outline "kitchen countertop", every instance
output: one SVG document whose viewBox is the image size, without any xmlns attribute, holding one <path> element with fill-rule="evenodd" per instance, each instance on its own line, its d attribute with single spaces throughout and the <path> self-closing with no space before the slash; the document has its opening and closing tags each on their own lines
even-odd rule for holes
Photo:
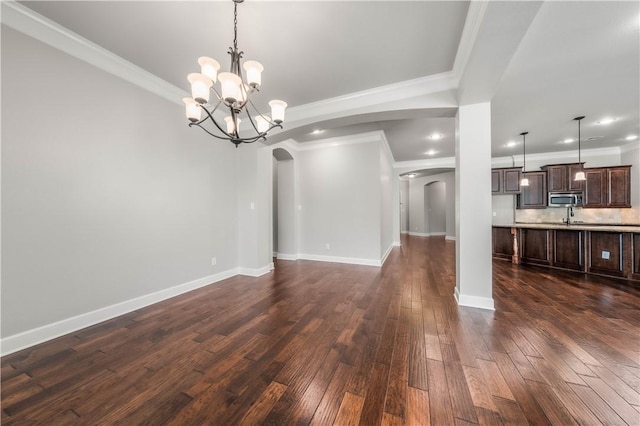
<svg viewBox="0 0 640 426">
<path fill-rule="evenodd" d="M 509 227 L 535 229 L 562 229 L 595 231 L 616 232 L 625 232 L 640 233 L 640 225 L 605 224 L 577 223 L 572 223 L 568 225 L 560 223 L 514 223 L 510 224 L 494 224 L 493 227 Z"/>
</svg>

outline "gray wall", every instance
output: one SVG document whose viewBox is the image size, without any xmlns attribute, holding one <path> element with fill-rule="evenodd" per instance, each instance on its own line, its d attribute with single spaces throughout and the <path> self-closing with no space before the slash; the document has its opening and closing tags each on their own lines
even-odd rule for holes
<svg viewBox="0 0 640 426">
<path fill-rule="evenodd" d="M 188 129 L 182 108 L 12 30 L 2 27 L 2 337 L 8 336 L 233 268 L 237 265 L 236 187 L 235 150 L 231 144 L 213 141 L 197 129 Z M 217 265 L 212 267 L 211 256 L 217 256 Z"/>
<path fill-rule="evenodd" d="M 278 161 L 278 184 L 277 193 L 278 215 L 277 220 L 278 224 L 277 231 L 277 236 L 278 242 L 277 253 L 287 255 L 297 255 L 295 228 L 294 191 L 294 160 Z"/>
<path fill-rule="evenodd" d="M 393 169 L 393 165 L 389 156 L 383 147 L 379 144 L 380 160 L 380 171 L 379 175 L 381 196 L 380 197 L 380 227 L 381 231 L 380 248 L 380 256 L 384 256 L 387 251 L 393 246 L 393 228 L 392 219 L 393 221 L 392 209 L 398 208 L 393 203 L 392 199 L 393 185 L 392 181 Z"/>
<path fill-rule="evenodd" d="M 409 232 L 414 234 L 425 235 L 429 233 L 425 214 L 425 185 L 430 183 L 439 181 L 445 183 L 445 205 L 446 227 L 445 233 L 448 238 L 455 238 L 455 171 L 424 177 L 414 178 L 409 181 Z"/>
<path fill-rule="evenodd" d="M 426 193 L 425 198 L 425 212 L 428 228 L 428 233 L 431 235 L 445 235 L 446 229 L 446 187 L 445 183 L 441 181 L 437 181 L 425 185 L 425 189 Z"/>
<path fill-rule="evenodd" d="M 400 200 L 401 205 L 400 208 L 400 232 L 405 233 L 409 232 L 409 212 L 410 208 L 409 201 L 409 180 L 400 180 L 399 184 Z"/>
<path fill-rule="evenodd" d="M 358 143 L 300 152 L 295 161 L 299 161 L 300 210 L 300 253 L 309 255 L 369 259 L 380 259 L 381 223 L 380 155 L 378 144 L 366 143 Z M 330 248 L 326 250 L 326 243 Z"/>
</svg>

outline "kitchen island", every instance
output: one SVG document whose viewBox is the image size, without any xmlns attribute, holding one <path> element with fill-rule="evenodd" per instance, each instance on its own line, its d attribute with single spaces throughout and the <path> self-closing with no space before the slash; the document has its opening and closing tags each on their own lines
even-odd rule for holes
<svg viewBox="0 0 640 426">
<path fill-rule="evenodd" d="M 636 281 L 640 281 L 640 225 L 630 225 L 574 223 L 568 225 L 560 223 L 515 223 L 509 224 L 493 225 L 493 257 L 501 259 L 505 259 L 517 264 L 532 264 L 555 268 L 566 269 Z"/>
</svg>

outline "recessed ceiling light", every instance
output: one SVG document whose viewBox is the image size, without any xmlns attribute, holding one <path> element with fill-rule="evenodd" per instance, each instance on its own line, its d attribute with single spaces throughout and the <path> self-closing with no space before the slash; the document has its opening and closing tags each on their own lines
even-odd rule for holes
<svg viewBox="0 0 640 426">
<path fill-rule="evenodd" d="M 513 141 L 508 141 L 510 142 L 507 142 L 506 146 L 509 147 L 513 147 L 517 145 L 517 142 Z"/>
<path fill-rule="evenodd" d="M 604 118 L 604 119 L 597 121 L 596 124 L 601 125 L 607 125 L 612 123 L 618 119 L 615 118 Z"/>
<path fill-rule="evenodd" d="M 438 133 L 434 133 L 429 136 L 429 139 L 434 140 L 439 140 L 443 138 L 443 135 Z"/>
<path fill-rule="evenodd" d="M 312 131 L 312 134 L 316 135 L 319 134 L 323 133 L 323 130 L 317 129 L 316 129 Z"/>
<path fill-rule="evenodd" d="M 575 142 L 575 140 L 571 138 L 568 138 L 564 140 L 563 143 L 567 144 Z"/>
<path fill-rule="evenodd" d="M 426 155 L 432 156 L 436 154 L 438 152 L 432 149 L 431 149 L 425 153 L 428 154 Z"/>
<path fill-rule="evenodd" d="M 415 178 L 416 175 L 412 173 L 413 174 L 406 175 L 410 178 Z"/>
<path fill-rule="evenodd" d="M 630 140 L 635 140 L 639 137 L 636 135 L 630 135 L 626 137 L 625 140 L 632 141 Z"/>
</svg>

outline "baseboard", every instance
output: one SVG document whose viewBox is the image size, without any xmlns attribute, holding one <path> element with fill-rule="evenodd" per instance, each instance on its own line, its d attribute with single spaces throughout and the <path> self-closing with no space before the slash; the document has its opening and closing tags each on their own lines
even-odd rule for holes
<svg viewBox="0 0 640 426">
<path fill-rule="evenodd" d="M 382 264 L 380 260 L 376 259 L 350 258 L 343 257 L 329 256 L 306 254 L 299 254 L 299 259 L 318 261 L 326 262 L 341 263 L 380 267 Z"/>
<path fill-rule="evenodd" d="M 445 240 L 454 241 L 456 241 L 456 237 L 455 236 L 451 236 L 447 235 L 446 237 L 445 235 Z"/>
<path fill-rule="evenodd" d="M 380 263 L 381 267 L 386 261 L 394 246 L 393 244 L 391 245 L 390 245 L 383 255 L 381 259 Z"/>
<path fill-rule="evenodd" d="M 393 246 L 396 247 L 401 247 L 401 242 L 399 241 L 397 241 L 393 243 Z"/>
<path fill-rule="evenodd" d="M 259 277 L 268 273 L 274 270 L 274 263 L 272 262 L 267 265 L 260 268 L 249 268 L 239 267 L 236 269 L 237 275 L 241 275 L 253 277 Z"/>
<path fill-rule="evenodd" d="M 15 352 L 105 321 L 130 312 L 179 295 L 232 277 L 241 273 L 239 267 L 230 270 L 201 278 L 152 293 L 79 315 L 4 338 L 0 340 L 0 352 L 2 356 Z"/>
<path fill-rule="evenodd" d="M 279 260 L 297 260 L 299 259 L 299 255 L 297 254 L 292 254 L 278 253 L 277 258 Z"/>
<path fill-rule="evenodd" d="M 413 236 L 423 237 L 427 237 L 431 235 L 428 233 L 427 233 L 409 232 L 408 235 Z"/>
<path fill-rule="evenodd" d="M 465 295 L 460 295 L 457 286 L 455 289 L 454 296 L 459 306 L 463 306 L 483 309 L 490 310 L 495 310 L 494 306 L 494 302 L 492 298 L 488 298 L 475 296 Z"/>
<path fill-rule="evenodd" d="M 401 231 L 401 234 L 409 234 L 409 231 Z"/>
</svg>

